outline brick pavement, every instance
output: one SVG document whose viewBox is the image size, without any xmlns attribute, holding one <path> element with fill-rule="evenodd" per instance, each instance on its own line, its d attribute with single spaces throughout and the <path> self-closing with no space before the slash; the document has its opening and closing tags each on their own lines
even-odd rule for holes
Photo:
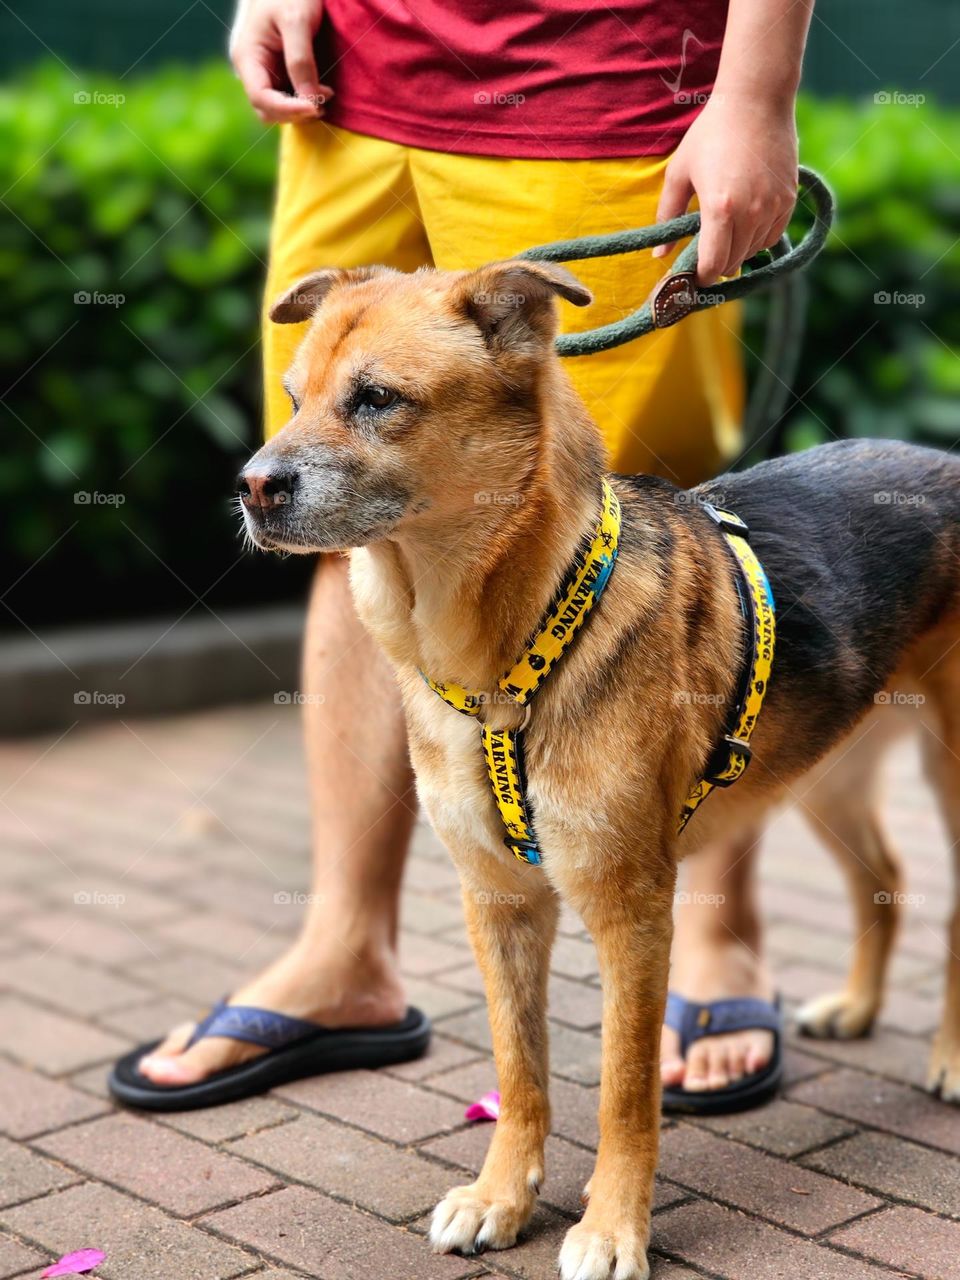
<svg viewBox="0 0 960 1280">
<path fill-rule="evenodd" d="M 152 1118 L 118 1114 L 104 1095 L 104 1069 L 116 1053 L 190 1015 L 274 955 L 295 932 L 307 883 L 307 814 L 296 711 L 270 705 L 69 731 L 64 737 L 0 745 L 0 962 L 5 976 L 0 1015 L 0 1278 L 35 1276 L 57 1254 L 88 1245 L 106 1249 L 105 1280 L 297 1280 L 465 1280 L 477 1276 L 553 1277 L 559 1241 L 574 1216 L 595 1148 L 600 1008 L 593 951 L 576 918 L 564 913 L 551 978 L 555 1128 L 548 1145 L 548 1179 L 532 1226 L 517 1249 L 472 1259 L 436 1258 L 422 1239 L 434 1200 L 479 1166 L 491 1130 L 463 1124 L 463 1105 L 495 1084 L 481 990 L 462 928 L 455 875 L 430 831 L 419 828 L 404 899 L 402 961 L 412 998 L 436 1018 L 436 1039 L 429 1058 L 380 1073 L 359 1072 L 288 1085 L 273 1095 L 206 1112 Z M 666 1124 L 651 1246 L 655 1280 L 709 1277 L 832 1280 L 960 1277 L 960 1114 L 921 1092 L 929 1034 L 939 1009 L 943 921 L 950 901 L 948 855 L 911 747 L 903 747 L 895 757 L 887 816 L 907 864 L 908 887 L 925 899 L 908 909 L 895 967 L 895 989 L 872 1039 L 843 1045 L 789 1039 L 787 1094 L 758 1114 Z M 838 985 L 850 952 L 849 914 L 838 874 L 793 811 L 772 824 L 761 865 L 770 947 L 787 1004 Z"/>
</svg>

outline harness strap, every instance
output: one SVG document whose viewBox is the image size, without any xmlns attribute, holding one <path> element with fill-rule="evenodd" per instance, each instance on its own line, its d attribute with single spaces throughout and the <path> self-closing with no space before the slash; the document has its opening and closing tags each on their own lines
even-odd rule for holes
<svg viewBox="0 0 960 1280">
<path fill-rule="evenodd" d="M 578 552 L 554 599 L 517 664 L 499 679 L 498 687 L 509 700 L 521 706 L 527 705 L 546 677 L 573 641 L 577 632 L 605 588 L 617 556 L 620 526 L 620 503 L 609 483 L 603 479 L 601 514 L 589 544 Z M 477 716 L 482 712 L 484 696 L 453 682 L 436 682 L 421 671 L 421 675 L 429 687 L 447 704 L 463 714 Z"/>
<path fill-rule="evenodd" d="M 705 767 L 704 776 L 693 788 L 682 806 L 677 834 L 683 831 L 695 811 L 716 787 L 729 787 L 742 776 L 751 759 L 750 742 L 763 704 L 772 667 L 775 643 L 775 605 L 772 591 L 764 569 L 748 541 L 749 531 L 745 523 L 734 514 L 704 503 L 704 511 L 718 525 L 739 569 L 744 589 L 738 588 L 749 648 L 736 705 L 728 723 L 727 731 L 719 741 Z"/>
<path fill-rule="evenodd" d="M 497 683 L 505 697 L 519 706 L 528 707 L 533 696 L 571 644 L 607 585 L 618 551 L 620 527 L 620 502 L 606 478 L 602 484 L 601 513 L 589 543 L 579 551 L 520 660 Z M 504 841 L 519 860 L 535 865 L 542 861 L 526 792 L 523 750 L 523 729 L 497 730 L 481 725 L 481 743 L 493 796 L 506 832 Z M 476 717 L 483 713 L 484 695 L 452 682 L 436 682 L 421 671 L 421 676 L 434 693 L 461 714 Z"/>
</svg>

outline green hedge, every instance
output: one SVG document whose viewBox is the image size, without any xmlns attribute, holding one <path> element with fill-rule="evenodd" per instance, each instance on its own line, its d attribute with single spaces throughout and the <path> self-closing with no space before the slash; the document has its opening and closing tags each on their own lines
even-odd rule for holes
<svg viewBox="0 0 960 1280">
<path fill-rule="evenodd" d="M 257 122 L 228 67 L 218 63 L 199 69 L 171 68 L 130 83 L 78 80 L 56 64 L 37 68 L 0 93 L 0 188 L 9 211 L 0 227 L 0 300 L 4 349 L 11 359 L 0 486 L 7 532 L 4 580 L 11 583 L 33 566 L 8 602 L 34 621 L 184 607 L 228 569 L 208 601 L 247 603 L 299 587 L 303 570 L 247 558 L 231 569 L 240 552 L 229 498 L 235 468 L 258 438 L 261 403 L 257 319 L 275 162 L 275 135 Z M 814 270 L 810 327 L 798 382 L 803 400 L 767 444 L 798 446 L 837 433 L 910 435 L 952 444 L 960 438 L 957 313 L 947 308 L 960 268 L 960 204 L 955 177 L 960 144 L 960 116 L 925 106 L 831 104 L 806 100 L 800 107 L 804 161 L 826 171 L 840 198 L 840 228 Z M 874 303 L 877 293 L 924 295 L 920 306 Z"/>
<path fill-rule="evenodd" d="M 241 554 L 230 498 L 236 469 L 260 435 L 261 397 L 257 332 L 277 138 L 256 120 L 227 66 L 214 64 L 202 69 L 171 68 L 132 83 L 76 79 L 58 66 L 43 66 L 0 94 L 0 189 L 10 212 L 0 230 L 2 333 L 17 383 L 7 397 L 0 498 L 7 516 L 5 580 L 12 582 L 70 530 L 24 579 L 11 603 L 24 616 L 41 620 L 186 608 L 191 589 L 202 594 Z M 248 603 L 291 591 L 290 573 L 249 555 L 214 588 L 209 601 Z"/>
<path fill-rule="evenodd" d="M 805 403 L 796 404 L 780 439 L 786 447 L 799 447 L 839 435 L 913 438 L 932 444 L 953 445 L 960 441 L 960 315 L 960 187 L 957 157 L 960 153 L 960 111 L 895 102 L 848 104 L 803 98 L 798 110 L 803 161 L 826 174 L 837 195 L 839 214 L 835 232 L 811 270 L 808 328 L 796 388 Z"/>
</svg>

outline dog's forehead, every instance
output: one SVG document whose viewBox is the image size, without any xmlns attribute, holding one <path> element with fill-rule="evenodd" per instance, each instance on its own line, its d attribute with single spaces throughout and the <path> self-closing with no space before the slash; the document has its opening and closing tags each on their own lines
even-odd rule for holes
<svg viewBox="0 0 960 1280">
<path fill-rule="evenodd" d="M 348 281 L 334 288 L 316 314 L 299 353 L 311 377 L 324 377 L 344 371 L 365 360 L 400 366 L 422 354 L 432 338 L 447 339 L 463 319 L 451 299 L 450 276 L 438 272 L 405 274 L 387 272 L 364 281 Z"/>
</svg>

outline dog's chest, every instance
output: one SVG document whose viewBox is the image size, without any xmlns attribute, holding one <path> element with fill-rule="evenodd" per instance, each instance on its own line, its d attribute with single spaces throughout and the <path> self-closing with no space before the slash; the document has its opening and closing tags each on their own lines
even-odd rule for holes
<svg viewBox="0 0 960 1280">
<path fill-rule="evenodd" d="M 504 842 L 506 831 L 496 804 L 483 753 L 479 722 L 450 709 L 420 682 L 421 687 L 408 690 L 407 707 L 413 761 L 417 777 L 418 794 L 433 825 L 454 856 L 481 852 L 510 869 L 521 865 Z M 545 862 L 544 870 L 549 876 L 552 863 L 581 848 L 585 837 L 595 826 L 600 809 L 596 788 L 585 789 L 570 785 L 570 768 L 561 741 L 551 741 L 545 751 L 534 741 L 534 749 L 528 752 L 525 793 Z"/>
</svg>

